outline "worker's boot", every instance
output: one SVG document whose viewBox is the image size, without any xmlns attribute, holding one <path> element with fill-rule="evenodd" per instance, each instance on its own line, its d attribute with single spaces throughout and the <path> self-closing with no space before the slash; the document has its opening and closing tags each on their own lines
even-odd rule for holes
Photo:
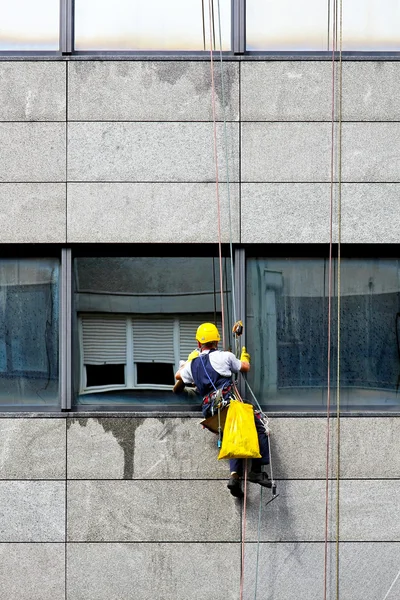
<svg viewBox="0 0 400 600">
<path fill-rule="evenodd" d="M 257 483 L 262 486 L 264 487 L 271 488 L 272 486 L 271 480 L 269 478 L 266 472 L 258 472 L 250 471 L 248 474 L 248 479 L 250 482 Z"/>
<path fill-rule="evenodd" d="M 239 476 L 235 474 L 231 476 L 227 485 L 228 489 L 229 489 L 232 496 L 239 498 L 243 498 L 244 495 L 242 490 L 241 483 Z"/>
</svg>

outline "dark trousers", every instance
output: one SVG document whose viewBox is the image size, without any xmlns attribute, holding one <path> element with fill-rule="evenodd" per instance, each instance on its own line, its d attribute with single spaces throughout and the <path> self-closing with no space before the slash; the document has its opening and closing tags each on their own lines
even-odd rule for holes
<svg viewBox="0 0 400 600">
<path fill-rule="evenodd" d="M 269 452 L 268 436 L 267 435 L 264 427 L 261 421 L 260 415 L 256 414 L 254 416 L 255 420 L 255 424 L 257 432 L 261 457 L 258 459 L 251 459 L 251 470 L 254 472 L 261 472 L 261 465 L 268 465 L 270 461 Z M 239 476 L 243 476 L 244 459 L 230 459 L 230 472 L 237 472 Z M 206 419 L 211 416 L 211 406 L 202 404 L 202 411 L 203 415 Z"/>
<path fill-rule="evenodd" d="M 261 472 L 261 465 L 268 465 L 270 461 L 269 452 L 268 436 L 267 435 L 263 423 L 262 423 L 259 415 L 255 414 L 255 422 L 258 438 L 261 458 L 257 459 L 251 459 L 251 470 L 254 472 Z M 239 476 L 243 476 L 243 471 L 245 459 L 230 459 L 230 472 L 237 472 Z"/>
</svg>

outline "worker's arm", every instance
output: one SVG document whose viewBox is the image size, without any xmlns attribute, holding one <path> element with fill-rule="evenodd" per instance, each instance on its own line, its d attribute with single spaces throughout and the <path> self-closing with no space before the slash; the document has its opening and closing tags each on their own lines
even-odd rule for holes
<svg viewBox="0 0 400 600">
<path fill-rule="evenodd" d="M 173 388 L 173 393 L 178 394 L 182 393 L 185 387 L 185 384 L 182 379 L 180 372 L 178 371 L 175 375 L 176 382 Z"/>
<path fill-rule="evenodd" d="M 250 356 L 245 347 L 243 345 L 240 359 L 241 363 L 240 372 L 245 373 L 249 372 L 250 370 Z"/>
</svg>

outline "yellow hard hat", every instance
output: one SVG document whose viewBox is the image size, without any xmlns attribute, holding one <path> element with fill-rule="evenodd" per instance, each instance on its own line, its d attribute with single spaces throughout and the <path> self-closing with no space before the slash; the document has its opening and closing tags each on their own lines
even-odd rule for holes
<svg viewBox="0 0 400 600">
<path fill-rule="evenodd" d="M 206 344 L 210 342 L 216 341 L 220 341 L 220 335 L 216 326 L 212 323 L 202 323 L 198 328 L 196 334 L 196 340 L 202 344 Z"/>
</svg>

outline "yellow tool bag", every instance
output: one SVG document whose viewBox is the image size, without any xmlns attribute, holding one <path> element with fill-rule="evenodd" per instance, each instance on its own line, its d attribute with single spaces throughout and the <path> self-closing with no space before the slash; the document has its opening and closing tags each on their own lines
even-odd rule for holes
<svg viewBox="0 0 400 600">
<path fill-rule="evenodd" d="M 241 458 L 261 458 L 257 432 L 254 420 L 254 413 L 252 405 L 241 402 L 237 400 L 231 400 L 229 407 L 223 432 L 222 445 L 218 459 Z"/>
</svg>

